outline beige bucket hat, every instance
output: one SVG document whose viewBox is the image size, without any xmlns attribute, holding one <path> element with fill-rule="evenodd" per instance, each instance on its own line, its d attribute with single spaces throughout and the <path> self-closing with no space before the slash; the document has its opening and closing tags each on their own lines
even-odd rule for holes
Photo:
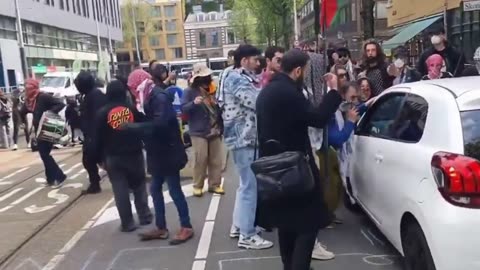
<svg viewBox="0 0 480 270">
<path fill-rule="evenodd" d="M 205 63 L 197 63 L 193 65 L 192 76 L 190 80 L 191 84 L 197 77 L 206 77 L 211 75 L 212 74 L 212 70 L 210 68 L 209 69 Z"/>
</svg>

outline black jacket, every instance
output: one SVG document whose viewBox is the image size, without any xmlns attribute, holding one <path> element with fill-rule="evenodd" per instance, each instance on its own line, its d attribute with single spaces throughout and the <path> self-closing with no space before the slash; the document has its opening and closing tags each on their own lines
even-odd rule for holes
<svg viewBox="0 0 480 270">
<path fill-rule="evenodd" d="M 145 101 L 144 108 L 146 119 L 145 123 L 129 124 L 124 127 L 129 130 L 134 130 L 141 133 L 143 137 L 147 154 L 147 161 L 148 171 L 154 175 L 159 175 L 168 176 L 178 174 L 180 170 L 184 168 L 188 161 L 184 146 L 180 132 L 179 120 L 177 118 L 177 114 L 173 106 L 174 97 L 165 90 L 157 86 L 152 91 Z"/>
<path fill-rule="evenodd" d="M 50 94 L 42 92 L 40 93 L 39 93 L 36 99 L 35 107 L 33 113 L 33 125 L 35 130 L 37 132 L 39 123 L 44 112 L 49 111 L 51 111 L 55 113 L 59 113 L 65 106 L 64 102 L 61 100 L 54 97 Z"/>
<path fill-rule="evenodd" d="M 369 80 L 371 85 L 372 95 L 377 96 L 385 90 L 389 88 L 393 85 L 394 77 L 388 74 L 387 69 L 389 64 L 385 62 L 380 62 L 376 66 L 372 67 L 367 66 L 366 71 L 366 76 Z"/>
<path fill-rule="evenodd" d="M 315 162 L 311 147 L 308 131 L 308 126 L 320 128 L 325 127 L 340 105 L 342 98 L 336 91 L 331 91 L 326 95 L 318 108 L 314 108 L 304 96 L 300 87 L 286 74 L 281 73 L 274 76 L 270 84 L 263 89 L 259 95 L 256 103 L 259 147 L 259 157 L 277 154 L 284 151 L 303 151 L 310 157 L 310 165 L 315 178 L 315 187 L 313 191 L 299 198 L 286 200 L 270 204 L 258 203 L 257 220 L 260 226 L 269 227 L 277 227 L 292 231 L 305 231 L 312 232 L 328 225 L 331 220 L 331 216 L 324 201 L 320 174 Z M 265 142 L 272 139 L 278 141 L 282 147 L 267 146 Z"/>
<path fill-rule="evenodd" d="M 93 134 L 91 143 L 92 145 L 93 159 L 98 163 L 103 162 L 106 156 L 126 156 L 140 154 L 143 148 L 143 144 L 140 136 L 136 133 L 129 130 L 124 130 L 119 127 L 126 123 L 132 123 L 144 121 L 144 116 L 134 108 L 130 106 L 125 102 L 110 102 L 97 112 L 94 128 L 95 133 Z"/>
<path fill-rule="evenodd" d="M 446 48 L 442 51 L 438 51 L 433 47 L 430 48 L 423 52 L 418 62 L 417 66 L 417 70 L 421 76 L 427 75 L 428 71 L 426 61 L 431 55 L 436 54 L 441 55 L 446 63 L 447 71 L 455 77 L 460 77 L 463 72 L 465 64 L 465 57 L 463 53 L 459 51 L 449 44 L 447 44 Z"/>
<path fill-rule="evenodd" d="M 83 96 L 83 98 L 80 104 L 80 115 L 81 129 L 85 140 L 92 136 L 95 127 L 94 123 L 96 116 L 97 112 L 107 103 L 106 97 L 101 90 L 97 89 L 93 89 L 86 92 Z"/>
</svg>

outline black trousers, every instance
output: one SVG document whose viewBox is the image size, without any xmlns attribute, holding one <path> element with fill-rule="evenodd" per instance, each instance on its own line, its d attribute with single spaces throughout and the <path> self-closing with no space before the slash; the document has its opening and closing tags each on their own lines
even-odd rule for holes
<svg viewBox="0 0 480 270">
<path fill-rule="evenodd" d="M 53 148 L 53 144 L 45 141 L 39 140 L 38 143 L 38 148 L 39 154 L 44 165 L 46 179 L 49 184 L 53 184 L 57 181 L 65 180 L 66 176 L 51 155 L 51 152 Z"/>
<path fill-rule="evenodd" d="M 148 196 L 146 186 L 143 153 L 140 153 L 136 155 L 114 156 L 106 156 L 106 168 L 112 187 L 117 208 L 121 221 L 122 227 L 126 229 L 134 225 L 134 221 L 130 201 L 130 191 L 132 191 L 134 198 L 134 202 L 139 220 L 142 223 L 149 223 L 152 219 L 152 214 L 148 205 Z"/>
<path fill-rule="evenodd" d="M 92 157 L 91 153 L 87 150 L 88 148 L 85 143 L 82 148 L 83 150 L 83 154 L 82 161 L 83 165 L 87 172 L 89 177 L 90 185 L 94 186 L 98 186 L 101 184 L 99 184 L 101 179 L 99 175 L 99 170 L 96 162 Z"/>
<path fill-rule="evenodd" d="M 280 252 L 283 265 L 284 265 L 283 270 L 310 270 L 310 266 L 312 253 L 317 235 L 317 232 L 309 232 L 303 233 L 291 232 L 279 229 L 278 232 Z"/>
<path fill-rule="evenodd" d="M 26 116 L 26 114 L 18 110 L 13 110 L 12 114 L 13 128 L 13 142 L 14 144 L 18 144 L 18 142 L 19 130 L 22 123 L 24 124 L 24 134 L 26 139 L 27 145 L 30 141 L 30 135 L 28 123 Z"/>
</svg>

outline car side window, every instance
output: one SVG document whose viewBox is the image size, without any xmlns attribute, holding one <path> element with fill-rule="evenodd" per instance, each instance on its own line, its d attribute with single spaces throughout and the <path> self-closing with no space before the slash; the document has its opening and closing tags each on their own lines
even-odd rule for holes
<svg viewBox="0 0 480 270">
<path fill-rule="evenodd" d="M 65 88 L 71 87 L 69 86 L 71 85 L 70 78 L 68 78 L 65 84 Z"/>
<path fill-rule="evenodd" d="M 428 112 L 428 105 L 427 101 L 423 98 L 417 95 L 412 94 L 408 94 L 406 100 L 400 113 L 397 119 L 392 127 L 392 136 L 397 140 L 411 143 L 415 143 L 419 142 L 423 135 L 424 130 L 427 116 Z"/>
<path fill-rule="evenodd" d="M 383 96 L 377 101 L 375 103 L 372 108 L 368 110 L 362 121 L 358 127 L 356 134 L 362 136 L 371 136 L 389 139 L 394 139 L 393 126 L 394 128 L 395 121 L 400 112 L 406 98 L 406 93 L 392 93 Z"/>
</svg>

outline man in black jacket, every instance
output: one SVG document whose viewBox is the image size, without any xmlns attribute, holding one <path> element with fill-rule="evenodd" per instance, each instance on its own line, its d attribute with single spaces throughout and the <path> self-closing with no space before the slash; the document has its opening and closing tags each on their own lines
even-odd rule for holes
<svg viewBox="0 0 480 270">
<path fill-rule="evenodd" d="M 102 106 L 103 107 L 106 103 L 106 97 L 100 90 L 95 87 L 95 79 L 88 71 L 81 71 L 76 78 L 74 82 L 75 86 L 82 96 L 82 101 L 80 105 L 80 113 L 81 129 L 84 137 L 83 152 L 83 157 L 82 161 L 84 166 L 88 173 L 89 177 L 90 185 L 84 192 L 89 194 L 93 194 L 101 192 L 100 182 L 101 178 L 100 178 L 97 165 L 95 161 L 91 156 L 92 150 L 91 142 L 94 131 L 96 114 Z"/>
<path fill-rule="evenodd" d="M 455 77 L 460 77 L 463 72 L 465 64 L 465 57 L 463 53 L 459 51 L 455 48 L 448 42 L 446 38 L 444 29 L 441 27 L 437 28 L 430 32 L 431 38 L 432 47 L 431 47 L 424 51 L 419 59 L 417 66 L 417 71 L 420 72 L 421 76 L 427 75 L 428 71 L 426 61 L 431 55 L 435 54 L 439 54 L 444 60 L 444 72 L 448 72 Z"/>
<path fill-rule="evenodd" d="M 260 157 L 278 154 L 285 151 L 299 151 L 308 155 L 310 164 L 315 181 L 315 186 L 313 190 L 304 194 L 300 197 L 287 198 L 277 202 L 259 202 L 257 216 L 258 224 L 263 227 L 278 227 L 280 252 L 285 270 L 309 270 L 311 258 L 318 230 L 328 225 L 332 218 L 325 203 L 323 196 L 321 179 L 310 144 L 308 132 L 308 127 L 323 128 L 333 116 L 341 102 L 342 98 L 336 90 L 338 86 L 336 76 L 332 74 L 327 74 L 327 86 L 332 90 L 324 96 L 323 100 L 318 108 L 314 108 L 302 93 L 304 75 L 309 73 L 309 56 L 300 50 L 291 50 L 285 54 L 282 60 L 282 72 L 275 75 L 269 85 L 262 90 L 258 97 L 256 104 L 258 132 L 259 152 Z M 276 140 L 277 144 L 266 143 L 271 140 Z"/>
<path fill-rule="evenodd" d="M 377 41 L 373 40 L 370 40 L 365 43 L 364 48 L 363 61 L 364 67 L 364 71 L 358 77 L 367 77 L 371 83 L 372 93 L 374 97 L 380 94 L 385 90 L 393 85 L 393 81 L 395 77 L 390 75 L 388 70 L 394 66 L 389 66 L 386 61 L 386 57 L 381 47 Z"/>
<path fill-rule="evenodd" d="M 148 205 L 148 197 L 146 189 L 144 162 L 142 150 L 143 146 L 140 136 L 134 132 L 120 129 L 121 125 L 127 123 L 140 122 L 144 116 L 128 103 L 127 98 L 127 89 L 121 81 L 115 80 L 107 85 L 107 93 L 108 103 L 97 114 L 97 118 L 95 124 L 95 134 L 92 141 L 93 150 L 92 158 L 96 163 L 104 165 L 109 176 L 121 222 L 121 231 L 128 232 L 132 231 L 136 229 L 132 213 L 130 199 L 130 190 L 132 190 L 134 197 L 135 205 L 139 219 L 140 225 L 146 225 L 151 223 L 152 219 L 152 215 Z"/>
</svg>

